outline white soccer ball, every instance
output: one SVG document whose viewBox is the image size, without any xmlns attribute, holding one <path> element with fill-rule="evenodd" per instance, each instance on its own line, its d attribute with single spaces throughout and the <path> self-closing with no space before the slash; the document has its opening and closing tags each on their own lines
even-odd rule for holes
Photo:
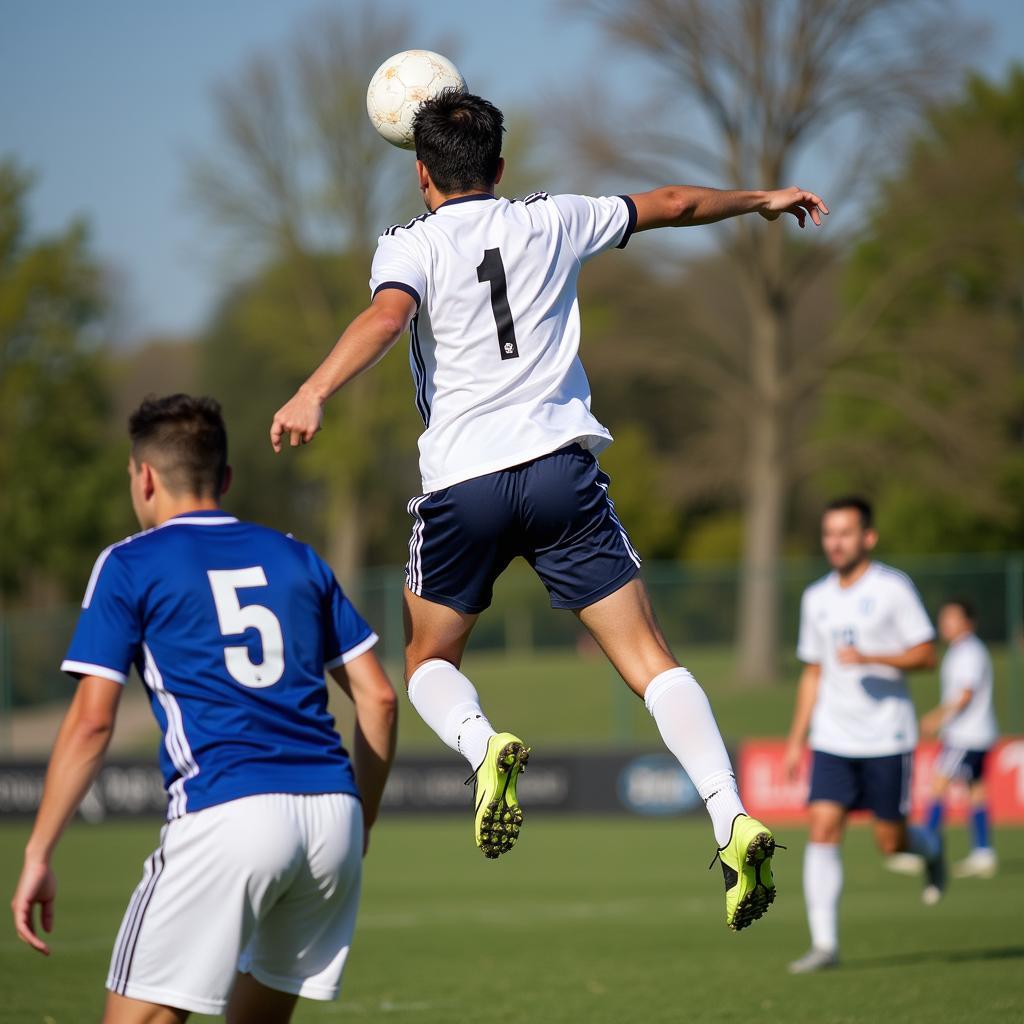
<svg viewBox="0 0 1024 1024">
<path fill-rule="evenodd" d="M 379 67 L 372 77 L 367 92 L 367 110 L 371 123 L 380 135 L 395 146 L 405 149 L 413 149 L 413 119 L 420 104 L 450 86 L 466 92 L 466 82 L 456 66 L 444 56 L 428 50 L 407 50 L 392 56 Z"/>
</svg>

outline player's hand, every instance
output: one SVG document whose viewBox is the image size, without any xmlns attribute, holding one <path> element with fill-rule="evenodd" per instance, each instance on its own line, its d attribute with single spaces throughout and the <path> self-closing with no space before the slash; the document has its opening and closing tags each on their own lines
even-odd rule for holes
<svg viewBox="0 0 1024 1024">
<path fill-rule="evenodd" d="M 784 777 L 788 782 L 792 783 L 798 780 L 803 760 L 804 749 L 802 744 L 792 742 L 788 742 L 784 753 L 783 764 Z"/>
<path fill-rule="evenodd" d="M 774 221 L 783 213 L 792 214 L 798 221 L 800 228 L 804 227 L 808 215 L 815 225 L 821 226 L 821 215 L 828 215 L 829 211 L 822 199 L 814 193 L 794 187 L 768 192 L 766 206 L 757 212 L 766 220 Z"/>
<path fill-rule="evenodd" d="M 867 663 L 867 659 L 854 646 L 844 646 L 837 649 L 837 658 L 840 664 L 847 666 L 853 666 Z"/>
<path fill-rule="evenodd" d="M 56 879 L 49 865 L 41 862 L 25 862 L 11 905 L 15 927 L 19 938 L 34 949 L 45 955 L 50 956 L 50 948 L 37 934 L 33 918 L 35 903 L 41 906 L 40 918 L 43 930 L 48 933 L 52 931 L 54 916 L 54 904 L 56 893 Z"/>
<path fill-rule="evenodd" d="M 297 447 L 301 444 L 309 443 L 321 428 L 323 415 L 321 402 L 315 397 L 300 389 L 274 416 L 270 432 L 270 439 L 274 451 L 280 453 L 284 436 L 288 435 L 291 447 Z"/>
<path fill-rule="evenodd" d="M 920 722 L 920 730 L 924 738 L 931 739 L 935 738 L 938 734 L 944 722 L 944 714 L 942 708 L 936 708 L 923 715 Z"/>
</svg>

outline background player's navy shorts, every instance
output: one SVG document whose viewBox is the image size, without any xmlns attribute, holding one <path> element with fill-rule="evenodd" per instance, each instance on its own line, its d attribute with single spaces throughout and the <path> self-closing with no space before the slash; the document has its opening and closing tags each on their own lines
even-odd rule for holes
<svg viewBox="0 0 1024 1024">
<path fill-rule="evenodd" d="M 849 810 L 865 809 L 871 811 L 878 820 L 897 821 L 905 818 L 910 811 L 910 791 L 912 764 L 912 753 L 877 757 L 849 758 L 815 750 L 813 754 L 810 791 L 808 801 L 827 801 L 840 804 Z"/>
<path fill-rule="evenodd" d="M 952 780 L 959 780 L 969 784 L 982 780 L 988 750 L 971 750 L 943 746 L 935 762 L 934 771 L 944 778 Z"/>
<path fill-rule="evenodd" d="M 411 592 L 465 613 L 479 613 L 490 605 L 494 582 L 516 555 L 526 558 L 548 590 L 553 608 L 583 609 L 620 588 L 636 575 L 641 562 L 617 518 L 608 491 L 609 479 L 599 468 L 595 457 L 576 443 L 521 465 L 465 481 L 411 500 L 408 508 L 414 519 L 406 577 Z"/>
</svg>

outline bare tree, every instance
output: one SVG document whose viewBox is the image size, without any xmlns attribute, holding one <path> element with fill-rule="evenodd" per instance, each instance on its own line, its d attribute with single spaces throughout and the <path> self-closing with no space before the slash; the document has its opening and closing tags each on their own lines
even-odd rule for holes
<svg viewBox="0 0 1024 1024">
<path fill-rule="evenodd" d="M 638 0 L 626 6 L 611 0 L 576 0 L 575 6 L 598 18 L 611 37 L 644 57 L 666 80 L 658 84 L 660 118 L 630 115 L 627 128 L 610 133 L 608 119 L 575 119 L 576 140 L 594 165 L 662 183 L 688 170 L 723 187 L 776 187 L 791 184 L 798 164 L 813 147 L 830 146 L 829 164 L 839 171 L 831 185 L 810 185 L 832 199 L 875 177 L 900 131 L 955 79 L 969 35 L 943 0 Z M 817 336 L 793 329 L 821 271 L 834 264 L 835 250 L 810 241 L 798 244 L 779 226 L 765 226 L 752 217 L 721 226 L 719 236 L 736 308 L 704 318 L 699 335 L 681 339 L 685 371 L 716 396 L 725 430 L 710 434 L 715 464 L 742 503 L 744 526 L 738 637 L 740 677 L 750 682 L 771 680 L 777 662 L 780 558 L 788 500 L 794 484 L 817 467 L 821 453 L 804 432 L 810 406 L 835 368 L 866 356 L 873 340 L 872 328 L 909 279 L 925 270 L 934 253 L 897 269 L 832 330 Z M 874 398 L 897 403 L 907 398 L 898 382 L 869 372 Z M 686 130 L 670 119 L 664 96 L 678 95 Z M 954 447 L 959 441 L 932 416 L 928 431 Z"/>
</svg>

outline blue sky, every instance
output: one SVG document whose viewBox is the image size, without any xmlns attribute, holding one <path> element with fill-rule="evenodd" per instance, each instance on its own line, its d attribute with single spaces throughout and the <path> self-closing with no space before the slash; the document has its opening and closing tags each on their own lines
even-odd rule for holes
<svg viewBox="0 0 1024 1024">
<path fill-rule="evenodd" d="M 215 81 L 229 77 L 253 51 L 269 52 L 286 43 L 302 20 L 316 10 L 351 8 L 356 0 L 182 0 L 172 5 L 123 0 L 7 0 L 0 25 L 0 155 L 12 155 L 39 175 L 30 205 L 35 231 L 55 230 L 77 215 L 88 218 L 96 250 L 115 273 L 125 334 L 192 332 L 200 327 L 224 278 L 218 272 L 211 237 L 185 199 L 185 155 L 216 148 L 209 90 Z M 568 16 L 558 0 L 518 0 L 514 17 L 495 18 L 493 5 L 448 0 L 430 5 L 430 23 L 420 8 L 398 0 L 378 0 L 382 8 L 411 13 L 420 31 L 409 46 L 432 45 L 436 39 L 456 38 L 460 65 L 472 88 L 507 106 L 538 105 L 548 88 L 566 79 L 609 67 L 624 81 L 638 69 L 607 49 L 599 32 L 585 20 Z M 992 37 L 979 62 L 988 73 L 997 73 L 1012 59 L 1024 60 L 1024 4 L 1016 0 L 970 0 L 970 14 L 993 23 Z"/>
</svg>

